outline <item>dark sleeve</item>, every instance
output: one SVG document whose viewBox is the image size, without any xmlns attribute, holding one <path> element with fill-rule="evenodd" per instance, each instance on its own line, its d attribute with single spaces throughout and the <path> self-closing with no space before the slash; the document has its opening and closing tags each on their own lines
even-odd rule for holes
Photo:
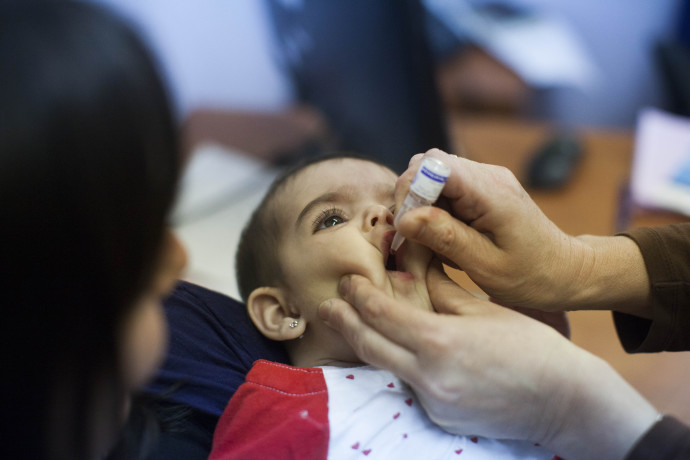
<svg viewBox="0 0 690 460">
<path fill-rule="evenodd" d="M 651 459 L 660 460 L 685 460 L 690 459 L 690 427 L 683 424 L 673 417 L 665 416 L 654 425 L 635 445 L 625 458 L 625 460 L 647 460 Z"/>
<path fill-rule="evenodd" d="M 158 402 L 157 418 L 162 431 L 151 459 L 179 458 L 192 459 L 206 459 L 211 448 L 212 437 L 217 421 L 231 397 L 244 380 L 254 361 L 261 359 L 287 363 L 287 356 L 281 343 L 271 341 L 262 336 L 251 322 L 247 314 L 245 305 L 222 294 L 185 282 L 180 282 L 164 304 L 170 332 L 170 339 L 166 358 L 158 373 L 145 390 L 147 394 L 156 396 Z M 167 422 L 171 417 L 175 423 Z"/>
<path fill-rule="evenodd" d="M 636 242 L 642 253 L 650 282 L 650 301 L 653 319 L 644 319 L 631 315 L 615 312 L 614 320 L 619 337 L 626 351 L 632 353 L 640 352 L 681 351 L 690 350 L 690 223 L 654 228 L 641 228 L 622 233 Z"/>
</svg>

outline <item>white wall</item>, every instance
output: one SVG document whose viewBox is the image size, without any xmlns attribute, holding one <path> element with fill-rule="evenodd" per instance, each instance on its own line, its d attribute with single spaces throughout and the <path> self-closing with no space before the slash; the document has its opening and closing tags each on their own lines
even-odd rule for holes
<svg viewBox="0 0 690 460">
<path fill-rule="evenodd" d="M 275 52 L 272 32 L 268 26 L 266 6 L 262 0 L 91 0 L 110 6 L 135 24 L 161 61 L 179 114 L 182 119 L 192 110 L 199 107 L 266 110 L 278 110 L 293 102 L 293 89 L 281 69 L 279 59 Z"/>
</svg>

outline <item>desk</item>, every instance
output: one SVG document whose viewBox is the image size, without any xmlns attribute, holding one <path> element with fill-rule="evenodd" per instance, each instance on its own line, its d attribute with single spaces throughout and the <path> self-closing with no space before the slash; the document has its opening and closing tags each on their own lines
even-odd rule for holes
<svg viewBox="0 0 690 460">
<path fill-rule="evenodd" d="M 636 210 L 630 213 L 630 218 L 621 223 L 619 212 L 619 199 L 630 175 L 633 147 L 633 134 L 626 131 L 609 131 L 585 130 L 582 134 L 585 154 L 571 182 L 563 189 L 549 192 L 528 190 L 534 200 L 551 220 L 569 234 L 582 234 L 609 235 L 626 227 L 651 226 L 687 221 L 686 217 L 671 213 Z M 645 355 L 630 355 L 624 352 L 617 338 L 610 312 L 569 312 L 573 342 L 610 363 L 621 375 L 644 395 L 661 411 L 675 415 L 690 425 L 690 353 L 664 353 Z M 501 165 L 510 169 L 518 178 L 522 178 L 526 159 L 549 135 L 548 126 L 507 120 L 452 117 L 449 121 L 451 137 L 455 145 L 461 145 L 467 157 L 477 161 Z M 462 272 L 454 272 L 453 277 L 462 285 L 475 292 L 480 291 Z"/>
</svg>

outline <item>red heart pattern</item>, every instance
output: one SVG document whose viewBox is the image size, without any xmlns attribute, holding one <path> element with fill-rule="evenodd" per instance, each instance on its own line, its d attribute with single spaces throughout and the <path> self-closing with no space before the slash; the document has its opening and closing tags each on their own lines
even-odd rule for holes
<svg viewBox="0 0 690 460">
<path fill-rule="evenodd" d="M 363 455 L 368 456 L 372 453 L 372 448 L 363 449 L 359 441 L 351 445 L 352 450 L 360 451 Z M 411 397 L 404 399 L 404 402 L 407 406 L 412 407 L 414 403 L 414 399 Z M 478 444 L 479 439 L 476 435 L 468 438 L 473 444 Z M 392 420 L 397 420 L 402 415 L 401 412 L 397 412 L 392 415 Z M 464 452 L 465 448 L 460 448 L 453 451 L 456 455 L 460 455 Z M 396 382 L 392 381 L 385 385 L 389 388 L 396 388 Z M 355 380 L 355 374 L 349 374 L 344 377 L 350 380 Z M 564 460 L 557 455 L 553 456 L 552 460 Z M 408 439 L 408 433 L 402 433 L 402 439 Z M 534 443 L 534 446 L 540 446 L 540 443 Z"/>
</svg>

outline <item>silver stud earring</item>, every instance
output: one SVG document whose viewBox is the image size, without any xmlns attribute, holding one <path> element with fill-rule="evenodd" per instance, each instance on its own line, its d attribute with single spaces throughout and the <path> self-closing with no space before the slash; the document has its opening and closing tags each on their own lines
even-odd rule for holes
<svg viewBox="0 0 690 460">
<path fill-rule="evenodd" d="M 291 328 L 294 328 L 298 326 L 299 325 L 299 321 L 295 320 L 293 321 L 289 324 L 290 329 Z"/>
</svg>

